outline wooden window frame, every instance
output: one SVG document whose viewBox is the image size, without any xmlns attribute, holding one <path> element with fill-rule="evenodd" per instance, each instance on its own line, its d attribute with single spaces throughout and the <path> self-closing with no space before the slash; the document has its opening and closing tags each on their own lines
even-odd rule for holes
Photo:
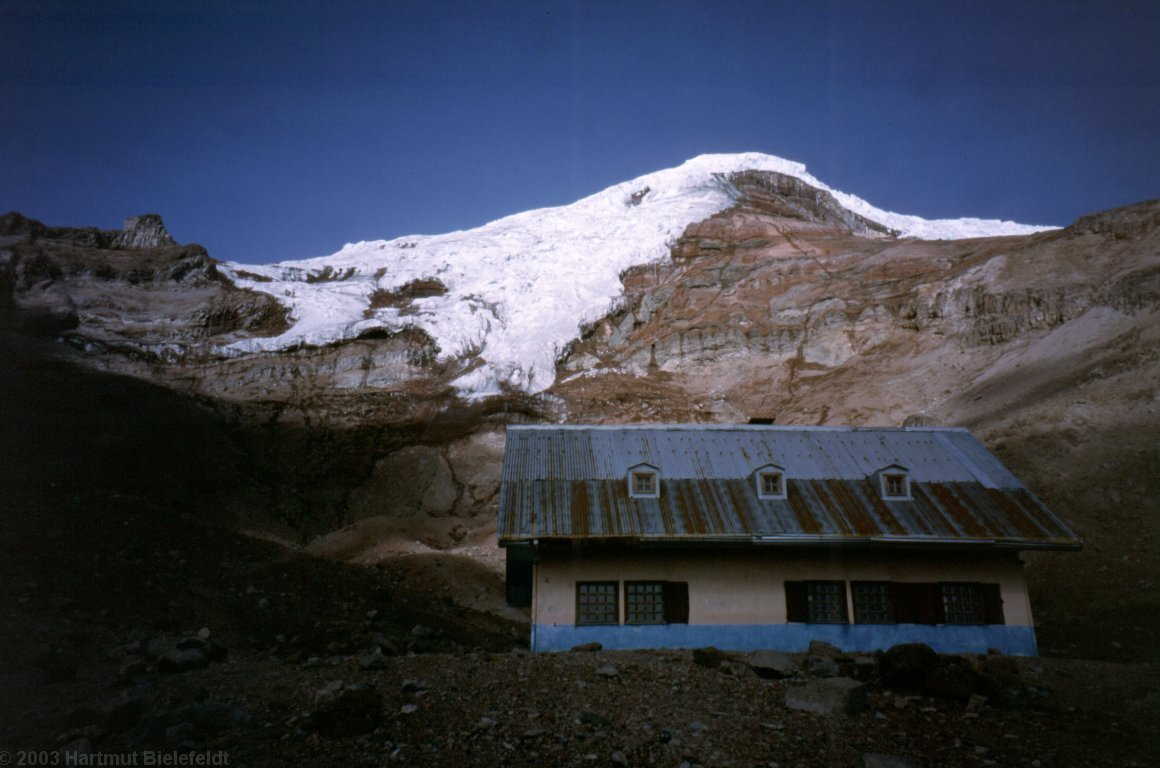
<svg viewBox="0 0 1160 768">
<path fill-rule="evenodd" d="M 688 583 L 682 582 L 645 580 L 624 581 L 625 600 L 624 623 L 632 626 L 647 625 L 687 624 L 689 616 Z M 660 614 L 651 616 L 646 620 L 641 620 L 633 614 L 633 608 L 631 599 L 633 587 L 650 586 L 659 588 L 660 604 Z"/>
<path fill-rule="evenodd" d="M 850 581 L 850 596 L 855 624 L 881 624 L 885 622 L 859 620 L 859 585 L 866 584 L 882 585 L 886 587 L 893 624 L 916 624 L 934 626 L 1000 626 L 1006 624 L 1000 584 L 984 582 L 915 582 L 871 581 Z M 824 580 L 785 582 L 788 623 L 835 623 L 828 621 L 812 620 L 808 589 L 808 585 Z M 977 596 L 977 607 L 971 621 L 966 621 L 947 610 L 948 588 L 969 587 Z"/>
<path fill-rule="evenodd" d="M 757 494 L 760 499 L 785 499 L 787 494 L 787 488 L 785 474 L 782 470 L 759 470 L 757 474 Z M 772 492 L 766 489 L 766 479 L 776 478 L 776 482 L 777 490 Z"/>
<path fill-rule="evenodd" d="M 901 471 L 884 471 L 881 475 L 881 489 L 883 498 L 889 500 L 911 500 L 910 482 L 908 473 Z M 892 487 L 892 483 L 899 483 L 898 488 L 896 492 Z"/>
<path fill-rule="evenodd" d="M 894 607 L 894 585 L 887 581 L 858 581 L 852 580 L 850 584 L 852 604 L 855 624 L 869 624 L 888 625 L 897 623 Z M 885 609 L 880 605 L 870 605 L 866 604 L 883 599 L 885 603 Z M 884 613 L 889 618 L 883 618 Z"/>
<path fill-rule="evenodd" d="M 794 623 L 825 624 L 841 625 L 850 623 L 845 580 L 826 580 L 785 581 L 787 612 L 787 622 Z M 817 607 L 822 601 L 814 593 L 824 584 L 829 595 L 836 596 L 839 603 L 836 607 L 841 615 L 840 620 L 834 620 L 831 615 L 820 616 Z"/>
<path fill-rule="evenodd" d="M 628 486 L 629 496 L 632 498 L 654 499 L 659 497 L 660 493 L 660 479 L 658 470 L 651 468 L 634 468 L 629 471 L 628 476 Z M 649 486 L 651 490 L 638 490 L 637 484 L 638 479 L 648 478 Z"/>
<path fill-rule="evenodd" d="M 583 581 L 576 582 L 575 603 L 575 626 L 614 626 L 620 624 L 620 598 L 619 581 Z M 590 587 L 612 587 L 612 619 L 598 621 L 586 620 L 586 613 L 583 606 L 584 589 Z"/>
<path fill-rule="evenodd" d="M 987 625 L 987 612 L 984 606 L 983 585 L 976 582 L 948 582 L 939 584 L 943 613 L 943 623 L 949 625 Z M 953 603 L 967 599 L 973 603 L 969 606 L 960 605 L 956 608 Z"/>
<path fill-rule="evenodd" d="M 890 582 L 892 603 L 896 623 L 960 626 L 985 625 L 1006 625 L 1000 584 L 996 583 L 980 582 L 946 582 L 930 583 L 908 582 Z M 980 621 L 948 621 L 946 602 L 946 587 L 971 586 L 977 594 L 979 608 L 976 616 Z"/>
</svg>

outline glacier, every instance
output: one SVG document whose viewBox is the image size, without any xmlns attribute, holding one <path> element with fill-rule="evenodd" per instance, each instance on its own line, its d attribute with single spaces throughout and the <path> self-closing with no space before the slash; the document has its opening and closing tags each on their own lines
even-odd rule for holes
<svg viewBox="0 0 1160 768">
<path fill-rule="evenodd" d="M 742 170 L 773 171 L 792 176 L 831 194 L 843 207 L 912 238 L 944 239 L 1027 234 L 1054 228 L 978 219 L 929 220 L 883 211 L 854 196 L 832 189 L 808 173 L 804 164 L 761 153 L 703 154 L 678 166 L 620 183 L 569 205 L 525 211 L 466 231 L 350 243 L 333 255 L 257 266 L 224 262 L 219 268 L 236 286 L 270 294 L 288 306 L 292 326 L 279 336 L 242 339 L 220 349 L 223 355 L 239 355 L 338 342 L 378 329 L 393 333 L 412 327 L 426 331 L 439 347 L 441 360 L 474 358 L 482 362 L 452 382 L 461 396 L 474 399 L 513 389 L 533 394 L 554 384 L 556 359 L 584 325 L 606 314 L 623 293 L 619 275 L 629 267 L 668 259 L 671 246 L 690 224 L 707 218 L 735 204 L 737 192 L 722 176 Z M 396 291 L 414 281 L 436 281 L 446 287 L 446 294 L 415 298 L 407 309 L 371 306 L 375 291 Z"/>
</svg>

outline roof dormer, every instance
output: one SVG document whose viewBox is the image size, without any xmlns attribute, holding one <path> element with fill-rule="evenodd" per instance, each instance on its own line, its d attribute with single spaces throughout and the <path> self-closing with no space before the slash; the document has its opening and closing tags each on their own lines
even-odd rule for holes
<svg viewBox="0 0 1160 768">
<path fill-rule="evenodd" d="M 877 475 L 882 499 L 889 501 L 907 501 L 912 500 L 909 469 L 899 464 L 892 464 L 877 471 Z"/>
<path fill-rule="evenodd" d="M 768 464 L 757 469 L 753 474 L 758 498 L 764 500 L 786 500 L 786 477 L 784 468 L 774 464 Z"/>
<path fill-rule="evenodd" d="M 660 475 L 658 467 L 643 463 L 629 468 L 627 475 L 628 493 L 631 498 L 652 499 L 659 498 L 660 492 Z"/>
</svg>

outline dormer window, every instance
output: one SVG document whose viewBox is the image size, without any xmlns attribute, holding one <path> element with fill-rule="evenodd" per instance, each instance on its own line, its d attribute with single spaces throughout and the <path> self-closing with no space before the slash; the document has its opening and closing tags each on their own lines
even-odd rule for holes
<svg viewBox="0 0 1160 768">
<path fill-rule="evenodd" d="M 879 472 L 882 497 L 888 500 L 907 500 L 911 499 L 909 471 L 905 468 L 897 465 L 893 465 L 884 469 Z"/>
<path fill-rule="evenodd" d="M 629 470 L 628 479 L 629 496 L 633 498 L 659 498 L 659 472 L 656 468 L 649 465 L 639 465 Z"/>
<path fill-rule="evenodd" d="M 757 495 L 761 499 L 786 499 L 786 485 L 784 469 L 773 464 L 759 469 L 755 474 Z"/>
</svg>

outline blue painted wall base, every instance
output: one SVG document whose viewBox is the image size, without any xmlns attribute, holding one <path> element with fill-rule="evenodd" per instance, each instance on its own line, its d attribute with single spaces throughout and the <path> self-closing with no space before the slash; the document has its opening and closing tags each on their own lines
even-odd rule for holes
<svg viewBox="0 0 1160 768">
<path fill-rule="evenodd" d="M 781 625 L 688 625 L 606 626 L 532 625 L 531 650 L 539 652 L 565 651 L 575 646 L 595 642 L 610 650 L 662 648 L 695 648 L 711 646 L 731 651 L 776 650 L 791 652 L 806 652 L 811 640 L 823 641 L 849 652 L 870 652 L 905 643 L 925 643 L 938 652 L 982 654 L 993 648 L 1010 655 L 1037 656 L 1037 644 L 1033 627 L 997 625 L 838 625 L 793 623 Z"/>
</svg>

